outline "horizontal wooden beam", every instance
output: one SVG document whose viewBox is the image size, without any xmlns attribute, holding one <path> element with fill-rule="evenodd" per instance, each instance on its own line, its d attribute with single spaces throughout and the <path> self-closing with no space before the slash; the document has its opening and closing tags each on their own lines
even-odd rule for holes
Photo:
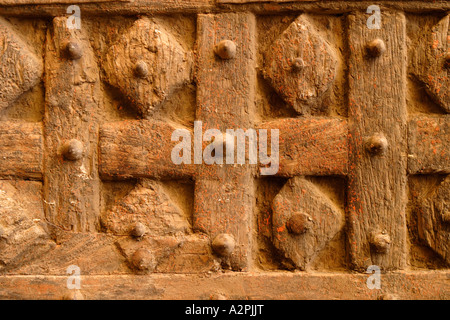
<svg viewBox="0 0 450 320">
<path fill-rule="evenodd" d="M 348 128 L 347 121 L 338 119 L 320 118 L 314 118 L 310 119 L 285 119 L 272 121 L 264 123 L 259 127 L 269 129 L 279 129 L 279 170 L 277 175 L 282 176 L 311 175 L 346 175 L 348 162 Z"/>
<path fill-rule="evenodd" d="M 99 154 L 99 170 L 102 178 L 113 178 L 124 179 L 132 177 L 145 178 L 185 178 L 193 175 L 193 166 L 184 164 L 176 165 L 171 160 L 171 151 L 178 142 L 171 142 L 171 136 L 176 128 L 164 122 L 158 121 L 140 120 L 142 121 L 123 121 L 110 123 L 103 126 L 100 131 Z"/>
<path fill-rule="evenodd" d="M 34 0 L 43 2 L 36 2 L 32 5 L 33 0 L 1 0 L 0 15 L 5 16 L 51 17 L 67 15 L 66 10 L 70 4 L 80 4 L 82 17 L 105 14 L 110 15 L 160 14 L 179 12 L 184 14 L 189 13 L 227 12 L 231 11 L 236 12 L 248 11 L 258 14 L 277 14 L 285 12 L 328 13 L 339 14 L 357 10 L 365 12 L 369 6 L 375 4 L 370 1 L 344 1 L 340 0 L 330 1 L 283 1 L 265 0 L 239 3 L 222 1 L 217 3 L 213 0 L 146 0 L 124 1 L 95 1 L 80 0 L 69 3 L 63 3 L 67 0 L 54 0 L 58 3 L 51 3 L 52 0 Z M 377 3 L 382 9 L 387 7 L 408 12 L 426 12 L 437 11 L 442 12 L 450 9 L 450 2 L 443 0 L 436 1 L 430 0 L 423 1 L 415 0 L 394 1 L 378 1 Z"/>
<path fill-rule="evenodd" d="M 43 168 L 43 134 L 42 123 L 15 122 L 0 122 L 0 178 L 10 178 L 41 179 Z"/>
<path fill-rule="evenodd" d="M 423 117 L 414 119 L 409 122 L 408 133 L 408 142 L 409 146 L 408 159 L 408 173 L 413 174 L 442 173 L 450 173 L 450 115 L 436 117 Z"/>
<path fill-rule="evenodd" d="M 51 4 L 64 4 L 73 5 L 85 3 L 91 3 L 112 2 L 128 2 L 132 0 L 0 0 L 0 5 L 6 5 L 4 6 L 13 5 L 30 5 Z"/>
<path fill-rule="evenodd" d="M 284 3 L 291 2 L 289 3 L 304 2 L 314 2 L 321 3 L 332 2 L 332 0 L 317 0 L 313 1 L 309 0 L 217 0 L 217 3 L 230 4 L 237 4 L 258 3 L 269 3 L 267 2 L 274 3 Z M 404 2 L 413 1 L 415 0 L 398 0 Z M 424 1 L 434 1 L 432 0 L 421 0 Z"/>
<path fill-rule="evenodd" d="M 81 272 L 81 293 L 85 299 L 161 299 L 170 300 L 175 299 L 200 300 L 209 299 L 218 293 L 229 299 L 247 299 L 252 300 L 267 299 L 347 299 L 364 300 L 391 299 L 395 298 L 413 300 L 440 299 L 450 299 L 449 274 L 443 270 L 433 272 L 400 272 L 381 274 L 381 289 L 370 289 L 366 286 L 369 274 L 331 273 L 323 273 L 290 272 L 276 273 L 270 272 L 213 274 L 207 277 L 203 275 L 152 275 L 138 276 L 134 275 L 114 276 L 84 276 Z M 73 294 L 73 290 L 67 289 L 67 276 L 1 276 L 0 281 L 0 299 L 64 299 Z"/>
</svg>

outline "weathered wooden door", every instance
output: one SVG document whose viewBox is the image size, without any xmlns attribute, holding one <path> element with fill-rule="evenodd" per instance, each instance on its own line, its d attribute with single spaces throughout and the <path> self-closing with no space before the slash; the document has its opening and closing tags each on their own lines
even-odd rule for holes
<svg viewBox="0 0 450 320">
<path fill-rule="evenodd" d="M 450 3 L 445 1 L 401 1 L 379 2 L 252 0 L 140 0 L 130 1 L 0 0 L 0 298 L 171 299 L 301 299 L 305 298 L 338 299 L 449 299 L 450 231 L 450 21 Z M 232 150 L 231 161 L 225 161 L 225 152 Z M 245 147 L 246 153 L 239 159 L 239 148 Z"/>
</svg>

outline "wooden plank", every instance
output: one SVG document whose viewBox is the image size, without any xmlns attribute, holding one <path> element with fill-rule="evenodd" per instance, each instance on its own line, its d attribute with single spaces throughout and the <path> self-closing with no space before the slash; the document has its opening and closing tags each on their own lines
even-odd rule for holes
<svg viewBox="0 0 450 320">
<path fill-rule="evenodd" d="M 20 178 L 24 178 L 41 179 L 43 168 L 43 138 L 42 125 L 39 123 L 17 122 L 0 122 L 0 177 L 5 178 L 13 177 Z"/>
<path fill-rule="evenodd" d="M 239 300 L 274 300 L 331 299 L 370 300 L 395 298 L 409 300 L 450 299 L 448 271 L 418 272 L 409 271 L 381 275 L 382 290 L 370 290 L 367 286 L 368 274 L 352 274 L 344 273 L 336 274 L 284 273 L 262 272 L 257 274 L 227 273 L 209 277 L 202 275 L 169 275 L 147 275 L 111 276 L 107 275 L 89 276 L 81 274 L 81 293 L 86 300 L 150 299 L 175 300 L 181 299 L 192 300 L 205 300 L 210 299 L 219 294 L 228 299 Z M 59 300 L 74 295 L 73 291 L 66 289 L 67 276 L 2 276 L 0 280 L 0 299 L 50 299 Z"/>
<path fill-rule="evenodd" d="M 141 1 L 121 2 L 109 2 L 87 3 L 82 3 L 82 17 L 97 16 L 107 11 L 109 15 L 128 15 L 170 13 L 203 13 L 208 10 L 213 10 L 217 12 L 228 12 L 231 10 L 238 12 L 250 11 L 256 14 L 272 14 L 290 12 L 318 13 L 322 14 L 327 13 L 334 14 L 347 13 L 353 10 L 360 10 L 365 12 L 372 3 L 368 1 L 344 1 L 340 0 L 330 1 L 325 1 L 269 2 L 259 2 L 238 4 L 228 3 L 216 3 L 215 0 L 197 0 L 183 1 L 173 0 L 165 2 L 149 2 L 146 0 Z M 23 5 L 5 5 L 0 8 L 0 15 L 7 16 L 48 17 L 61 16 L 65 16 L 68 4 L 56 3 L 55 4 Z M 384 1 L 383 5 L 392 9 L 403 10 L 410 12 L 421 13 L 425 11 L 446 11 L 450 10 L 450 4 L 448 1 L 396 0 Z"/>
<path fill-rule="evenodd" d="M 97 164 L 97 153 L 98 129 L 96 112 L 100 109 L 101 93 L 98 66 L 89 42 L 89 37 L 85 29 L 79 30 L 70 30 L 66 28 L 66 18 L 53 18 L 53 32 L 48 32 L 48 38 L 46 48 L 46 69 L 45 73 L 46 101 L 44 123 L 45 146 L 46 154 L 45 158 L 44 189 L 45 211 L 47 220 L 63 229 L 83 232 L 96 231 L 98 226 L 99 206 L 99 182 Z M 78 148 L 82 155 L 81 159 L 73 161 L 66 159 L 63 154 L 64 144 L 73 139 L 77 139 L 81 144 Z M 72 55 L 67 47 L 69 42 L 77 46 L 72 48 Z"/>
<path fill-rule="evenodd" d="M 85 3 L 91 3 L 112 2 L 128 2 L 131 0 L 0 0 L 0 5 L 30 5 L 51 4 L 66 4 L 73 5 Z"/>
<path fill-rule="evenodd" d="M 261 125 L 261 128 L 279 130 L 279 170 L 277 175 L 292 177 L 298 175 L 346 175 L 348 162 L 348 126 L 346 120 L 319 118 L 310 118 L 308 119 L 283 119 L 266 122 Z"/>
<path fill-rule="evenodd" d="M 407 166 L 406 149 L 407 114 L 405 98 L 406 86 L 406 51 L 405 18 L 403 14 L 393 11 L 383 13 L 383 24 L 391 27 L 379 29 L 368 29 L 366 25 L 367 16 L 363 13 L 350 14 L 348 18 L 349 24 L 348 40 L 350 53 L 349 64 L 349 186 L 348 196 L 349 242 L 352 266 L 356 269 L 364 270 L 370 265 L 376 265 L 384 269 L 400 269 L 406 266 L 406 223 L 405 219 L 406 201 Z M 386 49 L 379 57 L 369 56 L 366 45 L 377 37 L 384 41 Z M 378 135 L 383 134 L 387 141 Z"/>
<path fill-rule="evenodd" d="M 312 2 L 323 3 L 330 2 L 333 0 L 317 0 L 313 1 L 309 0 L 217 0 L 218 3 L 229 4 L 237 4 L 258 3 L 263 3 L 267 2 L 276 3 L 285 3 L 290 2 L 288 3 L 297 2 Z M 411 1 L 415 1 L 413 0 L 393 0 L 396 1 L 400 1 L 404 2 Z M 421 0 L 424 1 L 434 1 L 432 0 Z"/>
<path fill-rule="evenodd" d="M 176 128 L 164 122 L 149 120 L 143 120 L 139 121 L 125 121 L 109 123 L 102 126 L 100 133 L 99 152 L 99 170 L 102 178 L 108 179 L 112 178 L 119 179 L 123 179 L 132 177 L 165 178 L 169 177 L 174 178 L 184 178 L 192 176 L 194 170 L 193 165 L 182 164 L 178 165 L 174 164 L 171 160 L 171 154 L 172 150 L 179 141 L 171 142 L 171 136 Z"/>
<path fill-rule="evenodd" d="M 228 13 L 215 15 L 198 15 L 198 59 L 197 82 L 198 87 L 197 96 L 197 120 L 203 121 L 203 130 L 212 129 L 217 129 L 223 132 L 227 129 L 251 128 L 254 111 L 254 92 L 256 51 L 255 46 L 255 17 L 248 13 Z M 209 235 L 212 242 L 218 234 L 228 234 L 235 238 L 235 248 L 229 260 L 232 270 L 246 270 L 250 267 L 252 250 L 251 231 L 254 195 L 253 178 L 248 164 L 239 168 L 234 165 L 214 165 L 202 166 L 196 179 L 195 188 L 194 211 L 193 225 L 195 230 L 203 232 Z M 234 59 L 222 60 L 214 54 L 214 46 L 223 40 L 232 40 L 236 45 L 236 53 Z"/>
<path fill-rule="evenodd" d="M 409 121 L 408 132 L 408 145 L 409 149 L 408 156 L 408 173 L 413 174 L 442 173 L 450 173 L 450 116 L 446 115 L 438 118 L 434 117 L 422 117 Z"/>
</svg>

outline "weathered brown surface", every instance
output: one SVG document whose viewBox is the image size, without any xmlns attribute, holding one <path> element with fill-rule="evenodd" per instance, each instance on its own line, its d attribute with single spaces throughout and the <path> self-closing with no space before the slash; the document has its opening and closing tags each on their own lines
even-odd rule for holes
<svg viewBox="0 0 450 320">
<path fill-rule="evenodd" d="M 450 295 L 448 284 L 448 273 L 441 271 L 429 272 L 400 272 L 382 275 L 383 286 L 382 290 L 369 290 L 366 285 L 368 275 L 360 274 L 310 274 L 303 272 L 294 273 L 282 272 L 275 274 L 271 272 L 266 272 L 243 274 L 229 274 L 215 275 L 210 277 L 186 275 L 116 276 L 99 275 L 82 277 L 82 285 L 84 289 L 79 291 L 87 299 L 196 299 L 207 300 L 219 294 L 229 299 L 255 300 L 262 299 L 352 299 L 371 300 L 384 299 L 388 297 L 410 300 L 449 299 Z M 15 276 L 13 277 L 0 277 L 0 298 L 5 299 L 62 299 L 71 292 L 66 287 L 66 277 L 49 276 L 36 278 L 28 276 Z"/>
<path fill-rule="evenodd" d="M 350 53 L 349 68 L 349 189 L 348 194 L 349 246 L 352 263 L 356 269 L 364 269 L 373 264 L 386 269 L 400 269 L 406 266 L 406 223 L 405 219 L 406 199 L 406 132 L 407 126 L 405 95 L 406 59 L 405 16 L 401 13 L 384 13 L 383 24 L 390 27 L 370 30 L 366 26 L 366 16 L 362 14 L 352 14 L 348 16 L 349 26 L 348 40 Z M 387 150 L 373 154 L 368 149 L 368 142 L 374 134 L 383 134 L 387 141 Z M 368 57 L 366 49 L 367 43 L 377 38 L 383 39 L 387 50 L 378 57 Z M 388 252 L 378 253 L 373 247 L 372 238 L 379 234 L 386 234 L 392 239 Z"/>
<path fill-rule="evenodd" d="M 198 120 L 203 122 L 203 129 L 217 129 L 225 132 L 226 129 L 248 129 L 252 124 L 252 116 L 254 112 L 254 88 L 251 84 L 255 77 L 255 17 L 251 14 L 239 14 L 231 13 L 216 15 L 199 15 L 198 22 L 198 58 L 196 79 L 198 88 L 197 97 L 197 109 L 196 116 Z M 251 249 L 252 245 L 250 232 L 252 224 L 251 216 L 254 198 L 253 182 L 251 170 L 247 167 L 238 168 L 233 165 L 215 166 L 202 165 L 195 182 L 195 192 L 193 225 L 195 230 L 207 233 L 212 241 L 218 234 L 229 234 L 233 236 L 236 243 L 235 251 L 226 259 L 234 270 L 247 270 L 251 264 Z M 224 60 L 215 55 L 214 46 L 223 40 L 231 40 L 237 45 L 236 53 L 234 59 Z"/>
<path fill-rule="evenodd" d="M 415 210 L 417 211 L 418 221 L 418 231 L 419 237 L 445 261 L 448 263 L 450 262 L 450 244 L 448 240 L 448 237 L 450 229 L 450 178 L 447 177 L 436 189 L 434 192 L 425 194 L 415 200 Z"/>
<path fill-rule="evenodd" d="M 102 216 L 102 225 L 109 231 L 117 235 L 127 235 L 132 234 L 133 229 L 137 223 L 142 224 L 148 234 L 161 236 L 166 235 L 177 235 L 186 233 L 189 229 L 188 222 L 182 211 L 173 203 L 165 192 L 161 185 L 153 181 L 143 180 L 140 184 L 110 210 Z"/>
<path fill-rule="evenodd" d="M 337 119 L 310 118 L 306 119 L 282 119 L 265 122 L 259 126 L 269 130 L 274 129 L 278 129 L 280 134 L 279 146 L 279 170 L 277 175 L 283 176 L 310 175 L 346 175 L 348 163 L 348 147 L 347 143 L 348 127 L 346 121 Z"/>
<path fill-rule="evenodd" d="M 0 122 L 0 177 L 5 178 L 12 176 L 23 178 L 27 178 L 38 179 L 42 178 L 43 164 L 43 136 L 41 124 L 21 122 Z"/>
<path fill-rule="evenodd" d="M 120 15 L 166 13 L 203 13 L 206 11 L 230 11 L 241 12 L 250 11 L 259 14 L 276 14 L 296 11 L 298 12 L 339 14 L 346 13 L 357 10 L 358 11 L 365 12 L 369 6 L 374 4 L 370 1 L 344 1 L 340 0 L 330 1 L 299 1 L 277 2 L 272 1 L 268 2 L 260 1 L 251 3 L 218 3 L 218 7 L 213 0 L 187 0 L 183 1 L 175 0 L 148 0 L 136 1 L 129 2 L 123 1 L 111 1 L 87 3 L 82 3 L 84 16 L 92 15 L 97 16 L 104 13 Z M 54 3 L 56 4 L 23 5 L 5 5 L 0 8 L 0 15 L 25 16 L 36 17 L 43 16 L 50 17 L 66 15 L 67 3 Z M 382 1 L 384 6 L 393 10 L 405 10 L 409 12 L 420 13 L 426 11 L 443 11 L 450 10 L 450 3 L 445 0 L 407 0 L 403 1 L 395 0 L 390 1 Z"/>
<path fill-rule="evenodd" d="M 367 29 L 367 1 L 175 1 L 80 1 L 82 30 L 66 30 L 67 3 L 39 0 L 0 6 L 0 43 L 1 55 L 0 96 L 5 98 L 0 111 L 0 178 L 0 202 L 0 298 L 62 299 L 77 294 L 89 299 L 207 299 L 219 296 L 231 299 L 448 299 L 449 245 L 448 241 L 449 165 L 448 107 L 445 83 L 449 79 L 443 59 L 448 48 L 448 1 L 382 1 L 382 29 Z M 259 164 L 229 164 L 208 164 L 194 160 L 194 120 L 202 121 L 203 129 L 254 129 L 258 129 L 280 130 L 279 171 L 273 176 L 262 175 Z M 191 164 L 175 165 L 171 159 L 172 148 L 179 143 L 170 139 L 176 128 L 184 129 L 191 138 Z M 382 267 L 381 290 L 367 288 L 365 270 L 370 264 Z M 82 289 L 76 292 L 66 289 L 68 265 L 81 267 Z M 366 44 L 381 37 L 387 50 L 378 57 L 367 55 Z M 200 141 L 202 149 L 229 144 L 229 140 Z M 71 52 L 66 49 L 68 39 L 72 41 Z"/>
<path fill-rule="evenodd" d="M 436 25 L 430 26 L 426 26 L 420 30 L 420 45 L 414 52 L 412 62 L 415 76 L 424 84 L 427 91 L 433 100 L 438 104 L 448 113 L 450 112 L 450 78 L 448 72 L 448 67 L 445 58 L 446 54 L 450 52 L 450 15 L 447 15 L 439 21 Z"/>
<path fill-rule="evenodd" d="M 65 3 L 70 5 L 84 3 L 91 3 L 112 2 L 127 2 L 131 0 L 77 0 L 73 1 L 67 0 L 0 0 L 0 5 L 22 5 L 31 4 L 35 5 L 44 4 L 49 4 L 56 3 L 58 4 Z"/>
<path fill-rule="evenodd" d="M 264 64 L 264 76 L 285 101 L 291 105 L 299 114 L 310 114 L 322 100 L 325 92 L 329 90 L 334 81 L 336 76 L 337 62 L 336 54 L 331 46 L 320 35 L 310 23 L 306 17 L 301 15 L 283 32 L 273 45 L 268 48 Z"/>
<path fill-rule="evenodd" d="M 26 265 L 31 263 L 35 260 L 41 258 L 43 254 L 55 247 L 55 243 L 51 240 L 42 216 L 42 206 L 40 202 L 33 199 L 33 191 L 39 194 L 40 190 L 36 188 L 32 190 L 22 186 L 22 188 L 6 181 L 0 181 L 0 273 L 4 274 L 22 265 Z M 18 195 L 21 195 L 21 201 L 16 200 Z"/>
<path fill-rule="evenodd" d="M 147 18 L 143 18 L 136 21 L 128 31 L 120 36 L 117 42 L 110 47 L 103 66 L 107 74 L 107 79 L 110 84 L 119 88 L 134 104 L 142 115 L 151 116 L 164 101 L 168 99 L 174 90 L 189 82 L 191 78 L 191 56 L 185 52 L 181 44 L 162 26 L 155 21 Z M 141 69 L 136 71 L 138 64 Z"/>
<path fill-rule="evenodd" d="M 417 118 L 409 122 L 408 143 L 409 147 L 408 156 L 408 171 L 413 174 L 422 173 L 450 173 L 450 155 L 449 151 L 450 141 L 450 117 L 447 115 L 442 117 L 430 117 L 426 118 L 422 117 Z"/>
<path fill-rule="evenodd" d="M 108 178 L 112 177 L 121 179 L 133 177 L 167 178 L 168 177 L 188 177 L 192 175 L 194 170 L 193 166 L 184 164 L 176 165 L 171 161 L 171 154 L 172 150 L 178 142 L 172 142 L 171 137 L 172 133 L 176 128 L 170 124 L 160 121 L 148 120 L 142 120 L 138 121 L 127 121 L 110 123 L 103 125 L 100 131 L 100 140 L 99 147 L 100 151 L 99 160 L 99 169 L 103 178 Z"/>
<path fill-rule="evenodd" d="M 336 205 L 312 183 L 300 177 L 296 177 L 289 180 L 280 192 L 275 198 L 273 204 L 273 237 L 274 245 L 282 251 L 287 258 L 291 259 L 296 266 L 303 270 L 307 268 L 310 262 L 340 230 L 344 224 L 344 215 Z"/>
<path fill-rule="evenodd" d="M 44 130 L 46 154 L 45 161 L 46 170 L 44 176 L 44 195 L 46 216 L 48 220 L 66 230 L 89 232 L 95 231 L 98 226 L 99 208 L 99 184 L 97 164 L 97 152 L 98 130 L 96 113 L 100 105 L 97 97 L 101 94 L 99 79 L 98 67 L 85 30 L 70 30 L 66 28 L 66 18 L 54 18 L 53 23 L 53 32 L 48 34 L 46 53 L 46 74 L 45 78 L 46 92 L 46 110 L 44 122 Z M 74 138 L 81 142 L 83 155 L 80 160 L 72 161 L 65 158 L 62 154 L 64 143 Z M 82 55 L 78 59 L 72 60 L 67 50 L 67 43 L 75 44 Z"/>
<path fill-rule="evenodd" d="M 25 42 L 15 31 L 11 24 L 1 17 L 0 19 L 0 81 L 2 85 L 0 89 L 0 111 L 9 106 L 23 93 L 35 86 L 41 79 L 43 71 L 42 61 L 30 50 Z"/>
</svg>

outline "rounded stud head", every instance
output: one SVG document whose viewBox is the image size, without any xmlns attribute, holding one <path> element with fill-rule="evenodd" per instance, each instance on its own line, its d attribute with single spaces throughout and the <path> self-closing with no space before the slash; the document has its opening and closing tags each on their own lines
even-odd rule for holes
<svg viewBox="0 0 450 320">
<path fill-rule="evenodd" d="M 220 234 L 215 237 L 215 238 L 212 243 L 212 248 L 214 252 L 220 256 L 225 257 L 231 255 L 235 248 L 235 241 L 232 235 L 226 234 Z"/>
<path fill-rule="evenodd" d="M 287 221 L 286 226 L 287 230 L 291 233 L 297 235 L 302 234 L 306 232 L 311 228 L 313 223 L 313 219 L 308 215 L 303 213 L 296 213 Z"/>
<path fill-rule="evenodd" d="M 374 235 L 371 243 L 377 253 L 386 253 L 389 249 L 391 242 L 391 240 L 388 234 L 383 233 L 379 233 Z"/>
<path fill-rule="evenodd" d="M 141 78 L 145 78 L 147 76 L 149 72 L 147 63 L 145 61 L 139 60 L 135 65 L 134 69 L 134 73 L 137 77 Z"/>
<path fill-rule="evenodd" d="M 132 230 L 132 236 L 139 238 L 143 236 L 147 233 L 147 229 L 144 224 L 140 223 L 142 222 L 137 222 Z"/>
<path fill-rule="evenodd" d="M 298 72 L 304 69 L 306 65 L 302 58 L 296 57 L 298 58 L 293 59 L 292 62 L 292 69 L 294 72 Z"/>
<path fill-rule="evenodd" d="M 216 46 L 215 51 L 215 52 L 220 58 L 225 59 L 232 59 L 235 57 L 236 53 L 236 45 L 233 41 L 229 40 L 223 40 Z"/>
<path fill-rule="evenodd" d="M 83 146 L 82 142 L 76 139 L 72 139 L 64 143 L 62 152 L 65 159 L 68 160 L 73 161 L 80 160 L 83 156 Z"/>
<path fill-rule="evenodd" d="M 372 57 L 378 57 L 382 55 L 386 50 L 386 46 L 383 40 L 379 39 L 375 39 L 370 42 L 367 45 L 366 50 L 367 48 L 367 53 Z"/>
<path fill-rule="evenodd" d="M 154 256 L 149 250 L 141 248 L 136 251 L 131 257 L 131 262 L 133 266 L 137 269 L 141 271 L 153 271 L 156 266 L 156 262 Z"/>
<path fill-rule="evenodd" d="M 444 56 L 444 67 L 448 69 L 450 69 L 450 52 L 447 52 Z"/>
<path fill-rule="evenodd" d="M 386 151 L 388 147 L 388 142 L 385 136 L 381 133 L 375 133 L 375 134 L 368 138 L 366 142 L 366 148 L 368 152 L 374 155 L 380 155 L 386 152 Z"/>
<path fill-rule="evenodd" d="M 81 58 L 83 54 L 81 47 L 76 43 L 74 42 L 68 42 L 65 49 L 68 57 L 68 58 L 72 60 L 77 60 Z"/>
</svg>

